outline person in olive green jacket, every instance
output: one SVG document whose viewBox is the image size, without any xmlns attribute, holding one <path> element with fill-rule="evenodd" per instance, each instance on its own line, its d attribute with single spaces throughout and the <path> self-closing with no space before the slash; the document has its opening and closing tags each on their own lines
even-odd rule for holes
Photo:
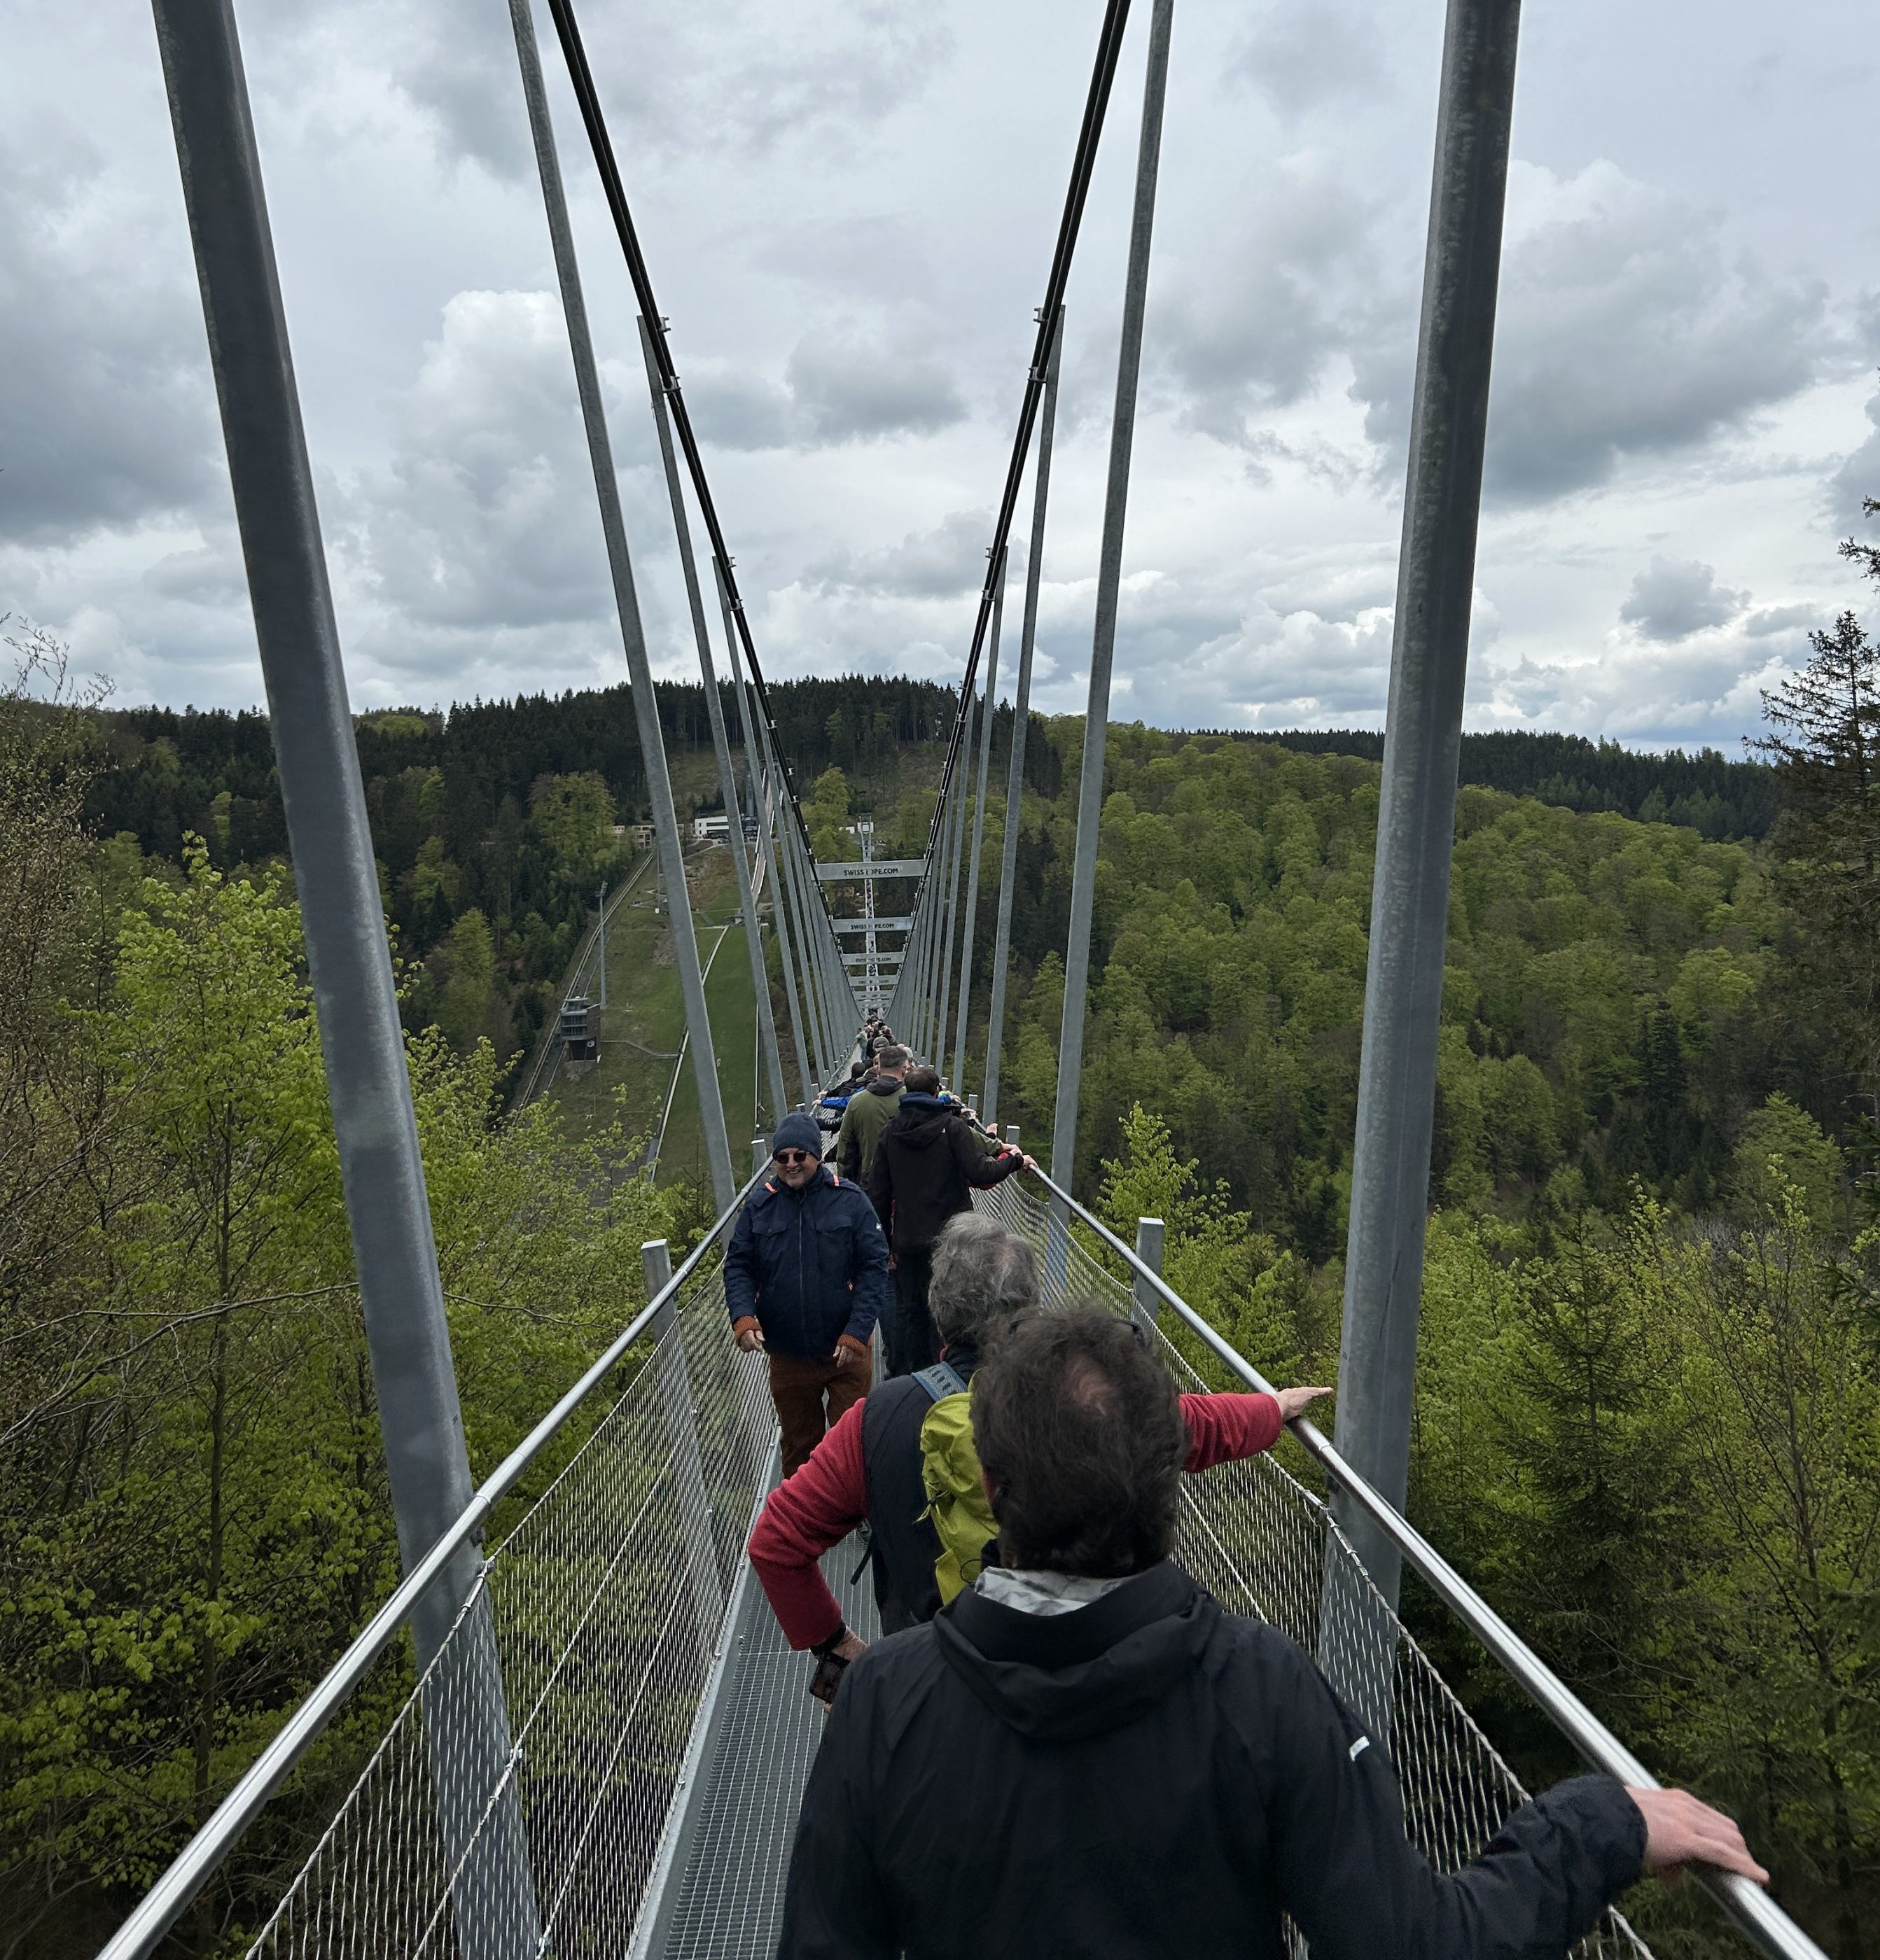
<svg viewBox="0 0 1880 1960">
<path fill-rule="evenodd" d="M 903 1082 L 913 1058 L 905 1047 L 891 1045 L 883 1048 L 875 1058 L 875 1074 L 869 1087 L 850 1096 L 838 1133 L 836 1164 L 840 1174 L 859 1184 L 868 1173 L 878 1136 L 899 1109 Z"/>
</svg>

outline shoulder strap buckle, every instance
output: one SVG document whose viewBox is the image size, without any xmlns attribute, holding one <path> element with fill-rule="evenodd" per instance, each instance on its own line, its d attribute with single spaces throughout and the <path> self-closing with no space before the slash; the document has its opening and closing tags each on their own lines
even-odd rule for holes
<svg viewBox="0 0 1880 1960">
<path fill-rule="evenodd" d="M 949 1395 L 967 1392 L 967 1382 L 947 1362 L 943 1360 L 929 1368 L 916 1372 L 911 1378 L 919 1384 L 932 1402 L 937 1402 Z"/>
</svg>

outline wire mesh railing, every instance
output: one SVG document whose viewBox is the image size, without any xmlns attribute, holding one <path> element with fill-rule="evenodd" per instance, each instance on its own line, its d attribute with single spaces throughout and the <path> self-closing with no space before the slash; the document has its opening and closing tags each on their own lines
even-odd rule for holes
<svg viewBox="0 0 1880 1960">
<path fill-rule="evenodd" d="M 467 1960 L 620 1955 L 629 1941 L 668 1815 L 754 1510 L 770 1481 L 775 1428 L 760 1358 L 740 1352 L 728 1338 L 721 1280 L 703 1281 L 668 1321 L 636 1373 L 558 1477 L 491 1554 L 441 1651 L 406 1701 L 336 1815 L 249 1950 L 269 1960 L 462 1955 Z M 513 1746 L 489 1787 L 464 1788 L 465 1753 L 441 1743 L 474 1726 L 474 1695 L 492 1648 L 504 1684 Z"/>
<path fill-rule="evenodd" d="M 1176 1554 L 1183 1566 L 1226 1608 L 1273 1624 L 1300 1643 L 1375 1734 L 1387 1739 L 1411 1840 L 1437 1870 L 1453 1873 L 1477 1857 L 1527 1792 L 1372 1583 L 1324 1502 L 1268 1453 L 1185 1478 Z M 1047 1306 L 1095 1300 L 1143 1325 L 1184 1390 L 1208 1386 L 1155 1318 L 1142 1314 L 1130 1289 L 1072 1233 L 1053 1229 L 1050 1208 L 1009 1179 L 974 1196 L 980 1208 L 1028 1239 L 1037 1250 Z M 1576 1952 L 1591 1960 L 1634 1960 L 1649 1952 L 1620 1914 L 1610 1911 Z"/>
<path fill-rule="evenodd" d="M 709 1710 L 723 1710 L 741 1643 L 731 1636 L 750 1524 L 776 1473 L 776 1426 L 763 1362 L 729 1340 L 722 1280 L 701 1262 L 734 1213 L 728 1212 L 685 1266 L 479 1494 L 466 1522 L 515 1487 L 515 1468 L 581 1412 L 589 1427 L 556 1475 L 483 1561 L 448 1635 L 247 1950 L 265 1960 L 585 1960 L 639 1950 L 672 1873 Z M 1390 1752 L 1412 1841 L 1439 1870 L 1455 1871 L 1479 1854 L 1526 1793 L 1371 1582 L 1324 1501 L 1268 1454 L 1186 1480 L 1177 1554 L 1223 1605 L 1275 1625 L 1300 1641 Z M 1067 1234 L 1044 1204 L 1009 1179 L 977 1201 L 1039 1248 L 1048 1306 L 1092 1298 L 1146 1325 L 1181 1383 L 1206 1386 L 1169 1332 L 1207 1333 L 1224 1364 L 1233 1354 L 1158 1281 L 1168 1326 L 1142 1306 L 1146 1271 L 1091 1214 Z M 388 1643 L 396 1596 L 311 1697 L 327 1714 L 296 1711 L 280 1761 L 259 1764 L 156 1888 L 165 1901 L 110 1944 L 110 1960 L 147 1953 Z M 1648 1952 L 1619 1914 L 1609 1913 L 1579 1951 L 1608 1960 L 1636 1960 Z M 1500 1659 L 1493 1617 L 1464 1589 L 1450 1607 Z M 1534 1661 L 1523 1684 L 1539 1702 L 1572 1697 Z M 1772 1953 L 1815 1952 L 1784 1937 L 1758 1941 Z M 1303 1438 L 1337 1471 L 1337 1453 L 1308 1431 Z"/>
</svg>

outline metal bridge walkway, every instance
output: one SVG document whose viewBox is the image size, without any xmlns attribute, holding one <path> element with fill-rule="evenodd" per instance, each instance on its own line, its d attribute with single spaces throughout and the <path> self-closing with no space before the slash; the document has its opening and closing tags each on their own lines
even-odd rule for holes
<svg viewBox="0 0 1880 1960">
<path fill-rule="evenodd" d="M 651 1960 L 766 1960 L 776 1952 L 789 1862 L 800 1802 L 827 1718 L 822 1707 L 806 1693 L 807 1661 L 789 1649 L 762 1594 L 747 1573 L 731 1619 L 717 1691 L 700 1710 L 698 1774 L 672 1834 L 672 1862 L 633 1950 Z M 868 1577 L 849 1583 L 864 1548 L 851 1539 L 825 1557 L 823 1569 L 849 1626 L 868 1640 L 877 1637 L 879 1628 Z"/>
</svg>

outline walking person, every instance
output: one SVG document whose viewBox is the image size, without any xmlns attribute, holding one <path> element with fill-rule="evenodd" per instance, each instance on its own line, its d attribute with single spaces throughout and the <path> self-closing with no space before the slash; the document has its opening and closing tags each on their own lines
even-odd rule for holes
<svg viewBox="0 0 1880 1960">
<path fill-rule="evenodd" d="M 799 1112 L 785 1115 L 773 1134 L 772 1172 L 747 1201 L 734 1229 L 724 1263 L 725 1292 L 734 1337 L 741 1348 L 767 1354 L 770 1389 L 781 1427 L 782 1473 L 786 1479 L 806 1461 L 828 1427 L 866 1394 L 872 1378 L 869 1338 L 888 1297 L 888 1249 L 873 1208 L 861 1189 L 823 1165 L 823 1135 L 811 1118 Z"/>
<path fill-rule="evenodd" d="M 868 1558 L 881 1629 L 889 1634 L 932 1618 L 942 1606 L 942 1588 L 973 1576 L 995 1527 L 979 1507 L 978 1468 L 970 1435 L 946 1421 L 948 1398 L 966 1393 L 991 1345 L 1040 1309 L 1037 1258 L 1030 1242 L 996 1220 L 970 1211 L 948 1221 L 933 1249 L 930 1305 L 942 1347 L 942 1367 L 884 1382 L 831 1427 L 800 1474 L 771 1492 L 749 1542 L 750 1562 L 790 1647 L 849 1662 L 865 1646 L 847 1627 L 818 1564 L 822 1556 L 865 1522 L 871 1527 Z M 1189 1443 L 1183 1469 L 1192 1475 L 1271 1449 L 1284 1426 L 1329 1389 L 1300 1386 L 1268 1393 L 1183 1393 L 1178 1404 Z M 973 1527 L 952 1499 L 970 1495 Z"/>
<path fill-rule="evenodd" d="M 895 1301 L 887 1323 L 887 1372 L 892 1377 L 932 1367 L 939 1351 L 928 1300 L 932 1246 L 948 1219 L 970 1208 L 972 1189 L 989 1188 L 1035 1163 L 1018 1150 L 1001 1147 L 985 1154 L 978 1134 L 957 1109 L 941 1099 L 938 1072 L 923 1066 L 907 1074 L 898 1110 L 881 1131 L 865 1184 L 889 1240 L 894 1256 Z"/>
<path fill-rule="evenodd" d="M 875 1058 L 875 1074 L 867 1086 L 851 1096 L 839 1131 L 836 1158 L 837 1171 L 846 1177 L 863 1182 L 868 1174 L 878 1137 L 900 1108 L 904 1079 L 913 1059 L 908 1050 L 897 1045 L 881 1045 Z"/>
<path fill-rule="evenodd" d="M 1471 1864 L 1439 1874 L 1410 1842 L 1386 1741 L 1369 1736 L 1298 1645 L 1269 1625 L 1226 1613 L 1171 1558 L 1188 1430 L 1168 1369 L 1106 1310 L 1033 1315 L 996 1344 L 974 1377 L 970 1398 L 984 1491 L 998 1529 L 997 1558 L 932 1621 L 870 1647 L 843 1674 L 801 1809 L 785 1900 L 779 1960 L 954 1960 L 956 1955 L 1104 1955 L 1107 1960 L 1178 1960 L 1228 1954 L 1276 1960 L 1292 1950 L 1287 1918 L 1316 1960 L 1560 1960 L 1640 1873 L 1699 1862 L 1767 1882 L 1733 1822 L 1681 1790 L 1626 1787 L 1610 1776 L 1575 1777 L 1516 1808 Z"/>
</svg>

